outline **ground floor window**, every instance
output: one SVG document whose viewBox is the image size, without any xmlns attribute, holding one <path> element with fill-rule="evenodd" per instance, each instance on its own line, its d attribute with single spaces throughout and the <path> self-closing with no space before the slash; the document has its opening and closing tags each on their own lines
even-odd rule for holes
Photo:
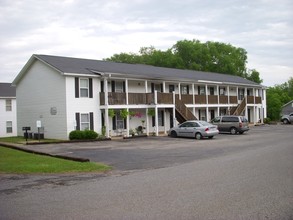
<svg viewBox="0 0 293 220">
<path fill-rule="evenodd" d="M 83 112 L 80 116 L 80 120 L 81 130 L 88 130 L 90 127 L 90 123 L 89 114 L 83 114 Z"/>
<path fill-rule="evenodd" d="M 12 121 L 7 121 L 6 124 L 6 133 L 12 133 L 13 132 L 12 125 Z"/>
</svg>

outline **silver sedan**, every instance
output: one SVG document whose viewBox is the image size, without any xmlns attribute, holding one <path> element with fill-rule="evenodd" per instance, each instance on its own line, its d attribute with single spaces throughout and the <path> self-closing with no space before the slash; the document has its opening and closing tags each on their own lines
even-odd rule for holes
<svg viewBox="0 0 293 220">
<path fill-rule="evenodd" d="M 169 130 L 168 135 L 172 137 L 193 137 L 199 140 L 203 138 L 204 137 L 212 138 L 219 133 L 219 131 L 216 125 L 213 125 L 205 121 L 195 120 L 191 120 L 193 121 L 187 121 L 179 125 L 174 127 Z"/>
</svg>

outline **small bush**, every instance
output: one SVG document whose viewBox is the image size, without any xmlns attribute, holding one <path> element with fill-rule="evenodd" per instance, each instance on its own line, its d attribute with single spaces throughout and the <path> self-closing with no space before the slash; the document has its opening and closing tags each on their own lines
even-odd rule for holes
<svg viewBox="0 0 293 220">
<path fill-rule="evenodd" d="M 265 124 L 269 124 L 271 121 L 271 119 L 269 118 L 264 118 L 264 122 Z"/>
<path fill-rule="evenodd" d="M 98 133 L 94 132 L 96 131 L 90 130 L 86 130 L 82 132 L 84 132 L 84 139 L 96 139 L 98 137 Z"/>
<path fill-rule="evenodd" d="M 98 133 L 94 132 L 96 131 L 90 130 L 86 130 L 82 131 L 78 130 L 74 130 L 76 131 L 71 131 L 69 135 L 69 139 L 72 140 L 83 140 L 96 139 L 98 137 Z"/>
</svg>

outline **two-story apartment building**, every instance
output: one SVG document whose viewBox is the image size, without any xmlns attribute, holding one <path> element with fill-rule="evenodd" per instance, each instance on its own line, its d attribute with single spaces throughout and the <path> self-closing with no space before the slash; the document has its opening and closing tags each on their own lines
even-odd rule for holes
<svg viewBox="0 0 293 220">
<path fill-rule="evenodd" d="M 16 136 L 17 132 L 16 107 L 16 91 L 15 87 L 11 87 L 11 83 L 0 83 L 0 137 L 5 137 Z"/>
<path fill-rule="evenodd" d="M 18 104 L 17 114 L 18 120 L 18 131 L 20 135 L 22 126 L 30 126 L 36 131 L 36 121 L 41 121 L 46 137 L 67 139 L 70 131 L 77 129 L 91 129 L 101 133 L 103 126 L 106 130 L 106 135 L 110 136 L 123 134 L 129 136 L 129 131 L 141 126 L 147 134 L 153 133 L 157 135 L 161 133 L 166 133 L 169 128 L 188 119 L 200 119 L 209 121 L 216 116 L 226 114 L 237 114 L 245 115 L 251 123 L 256 123 L 266 117 L 266 100 L 265 87 L 253 82 L 237 76 L 214 73 L 158 67 L 136 64 L 130 64 L 84 59 L 42 55 L 33 55 L 20 72 L 13 82 L 16 86 L 16 93 Z M 128 113 L 123 115 L 121 111 Z"/>
</svg>

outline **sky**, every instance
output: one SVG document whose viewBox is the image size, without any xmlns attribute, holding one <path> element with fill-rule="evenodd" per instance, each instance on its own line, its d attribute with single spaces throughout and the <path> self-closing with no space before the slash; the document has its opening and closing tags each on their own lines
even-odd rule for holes
<svg viewBox="0 0 293 220">
<path fill-rule="evenodd" d="M 247 67 L 259 71 L 264 86 L 272 86 L 286 82 L 293 76 L 293 0 L 182 0 L 96 0 L 0 0 L 0 82 L 12 82 L 32 54 L 42 54 L 94 59 L 100 60 L 121 52 L 130 53 L 137 53 L 141 47 L 153 46 L 157 49 L 164 50 L 172 47 L 177 41 L 184 40 L 216 41 L 243 48 L 247 51 L 248 58 Z"/>
</svg>

